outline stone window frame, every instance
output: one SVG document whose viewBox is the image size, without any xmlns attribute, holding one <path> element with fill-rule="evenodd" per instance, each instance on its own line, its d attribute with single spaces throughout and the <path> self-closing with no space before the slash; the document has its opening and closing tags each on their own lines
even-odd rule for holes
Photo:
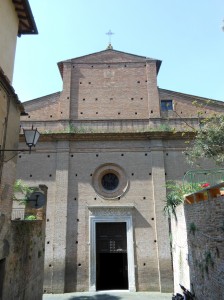
<svg viewBox="0 0 224 300">
<path fill-rule="evenodd" d="M 94 189 L 99 196 L 105 199 L 109 199 L 113 200 L 118 199 L 123 196 L 126 191 L 127 191 L 129 184 L 129 182 L 126 174 L 123 168 L 116 164 L 112 163 L 109 163 L 101 165 L 94 171 L 92 179 L 92 184 Z M 102 179 L 104 175 L 108 174 L 109 173 L 115 174 L 118 178 L 119 182 L 117 187 L 116 188 L 112 190 L 108 190 L 103 187 L 102 183 Z"/>
</svg>

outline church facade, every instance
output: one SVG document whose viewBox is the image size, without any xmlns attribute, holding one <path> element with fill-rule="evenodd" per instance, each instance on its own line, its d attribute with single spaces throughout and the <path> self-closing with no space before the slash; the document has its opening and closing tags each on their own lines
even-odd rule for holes
<svg viewBox="0 0 224 300">
<path fill-rule="evenodd" d="M 44 293 L 59 293 L 77 291 L 113 290 L 148 291 L 159 291 L 164 292 L 173 291 L 173 275 L 168 221 L 163 212 L 166 196 L 166 180 L 181 180 L 189 167 L 185 161 L 183 153 L 186 140 L 193 138 L 188 126 L 198 127 L 198 110 L 193 103 L 197 102 L 202 110 L 201 115 L 206 116 L 210 114 L 223 112 L 224 104 L 220 101 L 209 102 L 207 99 L 157 88 L 157 76 L 162 62 L 158 60 L 109 49 L 103 51 L 57 63 L 63 82 L 63 91 L 22 103 L 28 115 L 21 118 L 21 126 L 25 128 L 31 125 L 37 128 L 42 134 L 36 150 L 31 155 L 24 153 L 19 155 L 17 177 L 23 180 L 31 186 L 45 184 L 48 188 L 46 226 L 45 261 L 45 276 Z"/>
</svg>

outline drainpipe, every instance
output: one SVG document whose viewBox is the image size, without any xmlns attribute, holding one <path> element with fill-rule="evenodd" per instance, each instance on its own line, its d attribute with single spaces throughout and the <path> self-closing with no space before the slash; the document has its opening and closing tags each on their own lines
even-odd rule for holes
<svg viewBox="0 0 224 300">
<path fill-rule="evenodd" d="M 4 119 L 3 132 L 3 136 L 2 140 L 1 149 L 4 150 L 5 148 L 7 135 L 8 121 L 9 114 L 10 108 L 10 102 L 11 98 L 8 94 L 6 90 L 5 91 L 4 86 L 0 85 L 3 90 L 4 90 L 7 97 L 7 110 L 6 115 Z M 4 159 L 4 152 L 1 152 L 0 155 L 0 186 L 1 184 L 2 178 L 2 174 Z"/>
</svg>

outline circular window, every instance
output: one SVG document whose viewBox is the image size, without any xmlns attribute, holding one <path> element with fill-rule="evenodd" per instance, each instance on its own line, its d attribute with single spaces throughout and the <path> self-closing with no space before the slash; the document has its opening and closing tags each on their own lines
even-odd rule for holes
<svg viewBox="0 0 224 300">
<path fill-rule="evenodd" d="M 112 199 L 120 197 L 124 194 L 127 189 L 128 185 L 127 177 L 124 171 L 120 166 L 113 164 L 105 164 L 96 169 L 93 175 L 93 186 L 98 195 L 106 199 Z"/>
<path fill-rule="evenodd" d="M 110 191 L 116 189 L 118 187 L 119 181 L 119 180 L 116 174 L 112 173 L 108 173 L 104 175 L 103 176 L 101 180 L 102 185 L 105 189 Z"/>
</svg>

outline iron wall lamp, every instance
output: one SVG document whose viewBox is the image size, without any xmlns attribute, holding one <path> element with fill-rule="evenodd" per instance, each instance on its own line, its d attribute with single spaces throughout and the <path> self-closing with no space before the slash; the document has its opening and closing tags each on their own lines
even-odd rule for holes
<svg viewBox="0 0 224 300">
<path fill-rule="evenodd" d="M 38 140 L 40 136 L 40 134 L 37 129 L 33 129 L 33 125 L 31 129 L 23 129 L 24 134 L 26 143 L 29 148 L 30 149 L 0 149 L 1 152 L 9 151 L 18 152 L 29 151 L 30 154 L 31 152 L 31 148 L 36 146 Z"/>
<path fill-rule="evenodd" d="M 23 129 L 24 134 L 26 143 L 29 148 L 29 152 L 31 152 L 31 148 L 34 146 L 35 147 L 40 135 L 40 134 L 37 129 L 37 127 L 34 131 L 33 127 L 33 125 L 31 129 Z"/>
</svg>

